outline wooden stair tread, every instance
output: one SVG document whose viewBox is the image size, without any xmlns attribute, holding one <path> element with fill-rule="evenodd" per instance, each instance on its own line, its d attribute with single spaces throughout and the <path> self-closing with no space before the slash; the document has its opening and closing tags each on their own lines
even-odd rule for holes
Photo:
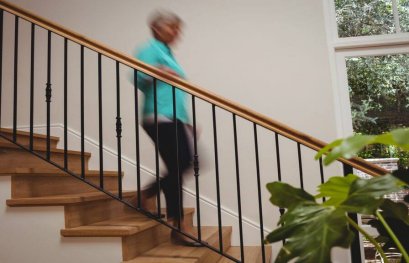
<svg viewBox="0 0 409 263">
<path fill-rule="evenodd" d="M 0 148 L 13 149 L 22 149 L 17 145 L 13 144 L 10 142 L 0 142 Z M 33 151 L 38 152 L 46 152 L 48 148 L 44 147 L 37 146 L 35 147 L 34 147 Z M 50 151 L 52 153 L 57 153 L 64 154 L 64 150 L 62 149 L 51 148 Z M 67 150 L 67 154 L 72 155 L 81 155 L 81 152 L 79 151 Z M 84 156 L 87 157 L 91 156 L 91 153 L 87 152 L 84 152 Z"/>
<path fill-rule="evenodd" d="M 159 224 L 159 222 L 145 217 L 141 217 L 138 213 L 137 215 L 129 216 L 107 220 L 92 224 L 73 228 L 65 229 L 61 229 L 61 235 L 67 237 L 120 237 L 132 235 L 145 230 L 149 228 L 153 227 Z"/>
<path fill-rule="evenodd" d="M 252 263 L 261 262 L 262 262 L 261 247 L 259 246 L 245 246 L 244 249 L 244 258 L 245 258 L 244 262 Z M 239 246 L 232 246 L 227 250 L 226 254 L 227 254 L 235 258 L 240 259 L 241 255 L 240 248 Z M 272 251 L 271 246 L 265 246 L 266 262 L 270 262 L 271 255 Z M 232 263 L 233 261 L 227 258 L 223 257 L 217 262 L 220 263 Z"/>
<path fill-rule="evenodd" d="M 0 175 L 3 174 L 8 174 L 28 176 L 30 175 L 37 176 L 39 175 L 44 176 L 71 176 L 64 171 L 58 168 L 53 169 L 47 168 L 18 168 L 12 167 L 10 168 L 1 168 L 0 171 Z M 89 171 L 85 171 L 85 176 L 99 176 L 99 170 L 87 170 Z M 104 171 L 104 176 L 113 177 L 117 177 L 118 173 L 119 172 L 113 171 Z M 80 171 L 70 171 L 79 174 L 80 174 Z M 124 174 L 122 171 L 122 175 Z"/>
<path fill-rule="evenodd" d="M 58 206 L 62 205 L 94 201 L 108 199 L 112 198 L 111 197 L 101 192 L 91 192 L 89 193 L 70 194 L 64 195 L 59 195 L 38 197 L 22 198 L 18 198 L 8 199 L 6 202 L 8 206 Z M 126 198 L 133 196 L 136 193 L 133 191 L 127 191 L 123 193 L 123 197 Z M 114 194 L 117 192 L 113 192 Z"/>
<path fill-rule="evenodd" d="M 7 128 L 1 128 L 0 131 L 0 133 L 11 134 L 12 136 L 13 132 L 13 129 Z M 30 132 L 25 131 L 17 130 L 17 135 L 20 135 L 29 137 L 30 136 Z M 33 133 L 33 138 L 36 138 L 47 139 L 47 135 L 35 133 Z M 60 139 L 59 137 L 54 136 L 50 136 L 50 140 L 57 141 L 61 140 Z"/>
<path fill-rule="evenodd" d="M 209 249 L 205 247 L 190 247 L 172 244 L 169 240 L 168 242 L 163 243 L 152 249 L 146 252 L 141 255 L 143 257 L 156 257 L 160 258 L 164 257 L 166 258 L 195 259 L 199 259 L 207 253 Z M 213 246 L 218 246 L 218 227 L 206 226 L 201 228 L 202 239 L 208 243 Z M 222 227 L 222 233 L 225 238 L 231 234 L 232 228 L 230 227 Z M 128 261 L 125 263 L 135 263 L 132 261 Z M 135 260 L 139 260 L 136 257 Z"/>
</svg>

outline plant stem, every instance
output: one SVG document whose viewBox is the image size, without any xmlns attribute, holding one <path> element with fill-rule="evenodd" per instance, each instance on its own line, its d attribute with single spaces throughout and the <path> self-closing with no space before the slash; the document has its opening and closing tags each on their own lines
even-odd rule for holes
<svg viewBox="0 0 409 263">
<path fill-rule="evenodd" d="M 374 245 L 377 250 L 381 255 L 382 259 L 383 259 L 384 263 L 389 263 L 389 262 L 383 250 L 376 240 L 371 236 L 356 223 L 348 216 L 347 215 L 347 219 L 350 224 L 362 234 Z"/>
<path fill-rule="evenodd" d="M 377 211 L 376 214 L 379 219 L 387 231 L 390 236 L 393 240 L 401 253 L 406 262 L 409 262 L 409 256 L 405 249 L 390 227 L 385 220 L 379 211 Z"/>
</svg>

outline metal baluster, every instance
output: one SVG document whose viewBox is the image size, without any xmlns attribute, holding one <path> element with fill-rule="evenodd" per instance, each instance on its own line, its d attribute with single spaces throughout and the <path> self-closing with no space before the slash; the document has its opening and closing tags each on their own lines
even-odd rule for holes
<svg viewBox="0 0 409 263">
<path fill-rule="evenodd" d="M 18 96 L 17 92 L 18 82 L 18 51 L 19 31 L 19 19 L 16 15 L 15 20 L 15 32 L 14 61 L 14 98 L 13 103 L 14 101 L 13 108 L 13 141 L 16 142 L 17 136 L 17 100 Z"/>
<path fill-rule="evenodd" d="M 3 32 L 4 16 L 4 12 L 1 8 L 0 11 L 0 51 L 0 127 L 1 129 L 2 103 L 2 80 L 3 72 L 2 68 L 3 60 Z"/>
<path fill-rule="evenodd" d="M 355 237 L 353 241 L 352 240 L 351 248 L 350 250 L 352 263 L 358 263 L 362 262 L 361 247 L 361 238 L 359 232 L 354 228 L 352 228 L 353 233 L 354 231 Z M 346 176 L 349 174 L 353 173 L 353 169 L 351 165 L 343 164 L 343 168 L 344 176 Z M 354 222 L 358 224 L 358 215 L 355 213 L 348 213 L 348 215 Z"/>
<path fill-rule="evenodd" d="M 198 239 L 201 243 L 201 226 L 200 207 L 200 199 L 199 178 L 199 163 L 198 156 L 197 135 L 196 114 L 196 109 L 195 98 L 196 97 L 192 96 L 192 103 L 193 131 L 194 155 L 193 166 L 195 179 L 196 197 L 196 203 L 197 223 Z"/>
<path fill-rule="evenodd" d="M 104 162 L 103 155 L 103 117 L 102 96 L 102 57 L 101 53 L 98 53 L 98 99 L 99 127 L 99 170 L 100 188 L 104 190 L 104 169 L 103 160 Z"/>
<path fill-rule="evenodd" d="M 140 210 L 142 204 L 141 203 L 141 180 L 140 159 L 140 151 L 139 130 L 139 108 L 138 87 L 138 83 L 137 85 L 138 79 L 138 72 L 135 68 L 134 71 L 134 86 L 135 106 L 135 122 L 136 142 L 136 149 L 137 169 L 137 189 L 138 201 L 137 206 Z"/>
<path fill-rule="evenodd" d="M 51 31 L 48 31 L 48 39 L 47 70 L 47 75 L 46 94 L 47 114 L 47 160 L 50 160 L 51 155 L 50 148 L 50 137 L 51 131 L 50 133 L 51 117 L 51 99 L 52 95 L 51 82 L 51 38 Z"/>
<path fill-rule="evenodd" d="M 280 182 L 282 181 L 281 170 L 280 152 L 279 142 L 278 133 L 275 133 L 275 137 L 276 155 L 277 168 L 278 176 L 278 181 Z M 285 209 L 280 207 L 279 210 L 279 211 L 282 217 L 283 213 L 284 215 Z"/>
<path fill-rule="evenodd" d="M 261 187 L 260 170 L 259 161 L 258 142 L 257 131 L 257 127 L 256 123 L 253 123 L 254 132 L 255 150 L 256 161 L 257 179 L 258 194 L 259 208 L 260 229 L 261 241 L 262 258 L 262 262 L 265 263 L 266 261 L 265 255 L 264 236 L 263 215 L 262 206 Z"/>
<path fill-rule="evenodd" d="M 34 142 L 33 138 L 34 130 L 33 132 L 34 118 L 34 73 L 35 45 L 35 25 L 33 22 L 31 25 L 31 53 L 30 74 L 30 140 L 29 147 L 30 151 L 33 151 L 33 146 Z"/>
<path fill-rule="evenodd" d="M 214 143 L 215 159 L 215 165 L 216 179 L 217 199 L 218 219 L 219 240 L 219 244 L 220 252 L 223 252 L 223 245 L 222 224 L 221 211 L 220 192 L 219 173 L 218 160 L 218 156 L 217 137 L 217 133 L 216 116 L 215 105 L 212 104 L 213 122 Z"/>
<path fill-rule="evenodd" d="M 85 180 L 85 158 L 84 154 L 85 150 L 85 138 L 84 131 L 85 127 L 84 118 L 84 46 L 81 45 L 81 56 L 80 60 L 81 65 L 80 70 L 80 98 L 81 122 L 81 172 L 81 178 Z"/>
<path fill-rule="evenodd" d="M 68 171 L 68 39 L 64 37 L 64 169 Z"/>
<path fill-rule="evenodd" d="M 302 160 L 301 157 L 301 144 L 299 143 L 297 143 L 298 159 L 299 165 L 300 181 L 300 185 L 302 189 L 304 189 L 303 176 Z"/>
<path fill-rule="evenodd" d="M 325 180 L 324 177 L 323 162 L 322 157 L 319 158 L 320 175 L 321 179 L 321 183 L 323 184 Z M 324 196 L 323 199 L 324 203 L 326 199 L 325 198 Z"/>
<path fill-rule="evenodd" d="M 156 174 L 157 194 L 157 214 L 160 215 L 161 213 L 160 190 L 162 188 L 160 187 L 159 166 L 159 137 L 158 132 L 159 134 L 158 127 L 158 120 L 157 116 L 158 112 L 157 105 L 157 79 L 153 77 L 153 82 L 154 102 L 154 116 L 155 136 L 156 141 L 155 146 L 155 170 Z"/>
<path fill-rule="evenodd" d="M 175 87 L 172 87 L 173 110 L 173 120 L 175 128 L 176 157 L 177 169 L 177 178 L 178 202 L 179 200 L 178 207 L 178 215 L 179 213 L 178 221 L 178 225 L 179 231 L 181 227 L 182 210 L 182 208 L 183 210 L 181 196 L 182 198 L 181 191 L 182 191 L 181 180 L 180 167 L 179 165 L 180 161 L 179 144 L 179 140 L 178 135 L 179 137 L 178 128 L 177 116 L 176 105 L 176 91 Z"/>
<path fill-rule="evenodd" d="M 240 242 L 240 244 L 241 262 L 245 263 L 244 250 L 243 233 L 242 224 L 241 195 L 240 184 L 239 163 L 238 148 L 237 135 L 237 131 L 236 116 L 237 115 L 233 114 L 233 118 L 234 138 L 235 160 L 236 172 L 236 174 L 237 192 L 238 206 L 239 226 Z"/>
<path fill-rule="evenodd" d="M 122 130 L 122 126 L 120 114 L 120 80 L 119 67 L 119 63 L 117 60 L 116 65 L 116 77 L 117 97 L 117 109 L 116 126 L 117 140 L 118 160 L 118 191 L 119 191 L 118 195 L 119 199 L 122 199 L 122 175 L 121 154 L 121 144 Z"/>
</svg>

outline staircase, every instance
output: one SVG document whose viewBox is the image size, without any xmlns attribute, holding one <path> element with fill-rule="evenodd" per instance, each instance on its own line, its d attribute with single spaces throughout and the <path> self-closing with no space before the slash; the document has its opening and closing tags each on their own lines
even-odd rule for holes
<svg viewBox="0 0 409 263">
<path fill-rule="evenodd" d="M 221 262 L 226 263 L 232 261 L 207 248 L 197 248 L 185 247 L 172 244 L 169 239 L 170 229 L 156 221 L 147 217 L 133 209 L 60 170 L 7 140 L 12 138 L 12 129 L 0 129 L 0 176 L 11 176 L 11 197 L 6 202 L 8 206 L 18 210 L 26 207 L 64 206 L 65 226 L 61 229 L 60 234 L 65 237 L 120 237 L 122 242 L 122 261 L 130 263 L 174 263 Z M 227 253 L 235 257 L 240 257 L 240 248 L 231 246 L 230 240 L 232 228 L 226 225 L 223 229 L 224 247 Z M 204 226 L 202 230 L 202 239 L 211 245 L 216 247 L 218 243 L 218 228 L 213 226 Z M 117 189 L 117 172 L 104 171 L 104 184 L 106 189 L 115 193 Z M 261 262 L 260 247 L 245 247 L 245 262 Z M 51 152 L 52 160 L 58 163 L 63 163 L 63 150 L 57 149 L 58 137 L 51 137 Z M 34 150 L 41 155 L 45 154 L 46 135 L 34 134 Z M 80 152 L 68 151 L 69 168 L 80 170 L 81 166 Z M 17 131 L 17 143 L 29 147 L 29 132 Z M 85 175 L 88 180 L 97 184 L 99 179 L 99 172 L 87 169 Z M 185 207 L 185 215 L 193 226 L 193 219 L 194 209 Z M 126 192 L 122 193 L 124 199 L 134 196 L 135 192 Z M 155 209 L 155 198 L 148 201 L 150 208 Z M 88 167 L 88 161 L 91 155 L 86 152 L 87 160 L 86 167 Z M 267 250 L 268 258 L 271 258 L 271 250 Z"/>
</svg>

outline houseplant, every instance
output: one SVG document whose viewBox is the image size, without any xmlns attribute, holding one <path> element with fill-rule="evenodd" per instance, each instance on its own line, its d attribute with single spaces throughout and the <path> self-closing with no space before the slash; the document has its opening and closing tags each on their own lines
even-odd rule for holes
<svg viewBox="0 0 409 263">
<path fill-rule="evenodd" d="M 273 204 L 286 210 L 278 223 L 279 227 L 270 233 L 266 238 L 266 243 L 271 243 L 286 240 L 276 259 L 276 263 L 287 262 L 295 258 L 297 262 L 325 263 L 331 261 L 331 249 L 337 246 L 347 248 L 355 237 L 351 229 L 355 228 L 373 244 L 382 256 L 384 262 L 389 262 L 380 244 L 349 217 L 347 213 L 356 213 L 375 216 L 380 223 L 380 227 L 385 229 L 390 238 L 399 250 L 404 260 L 409 263 L 408 251 L 387 222 L 392 219 L 398 220 L 408 227 L 409 223 L 408 209 L 403 203 L 396 203 L 384 198 L 385 194 L 395 192 L 408 185 L 408 177 L 399 178 L 390 174 L 369 179 L 362 179 L 355 175 L 351 174 L 344 177 L 338 176 L 332 177 L 326 182 L 318 187 L 318 194 L 314 196 L 299 188 L 295 188 L 288 184 L 279 182 L 267 183 L 267 188 L 271 194 L 270 200 Z M 358 135 L 343 139 L 336 140 L 325 147 L 316 155 L 317 159 L 324 155 L 324 164 L 329 165 L 339 157 L 350 158 L 366 146 L 377 143 L 396 146 L 409 151 L 409 129 L 399 129 L 391 132 L 376 136 Z"/>
</svg>

